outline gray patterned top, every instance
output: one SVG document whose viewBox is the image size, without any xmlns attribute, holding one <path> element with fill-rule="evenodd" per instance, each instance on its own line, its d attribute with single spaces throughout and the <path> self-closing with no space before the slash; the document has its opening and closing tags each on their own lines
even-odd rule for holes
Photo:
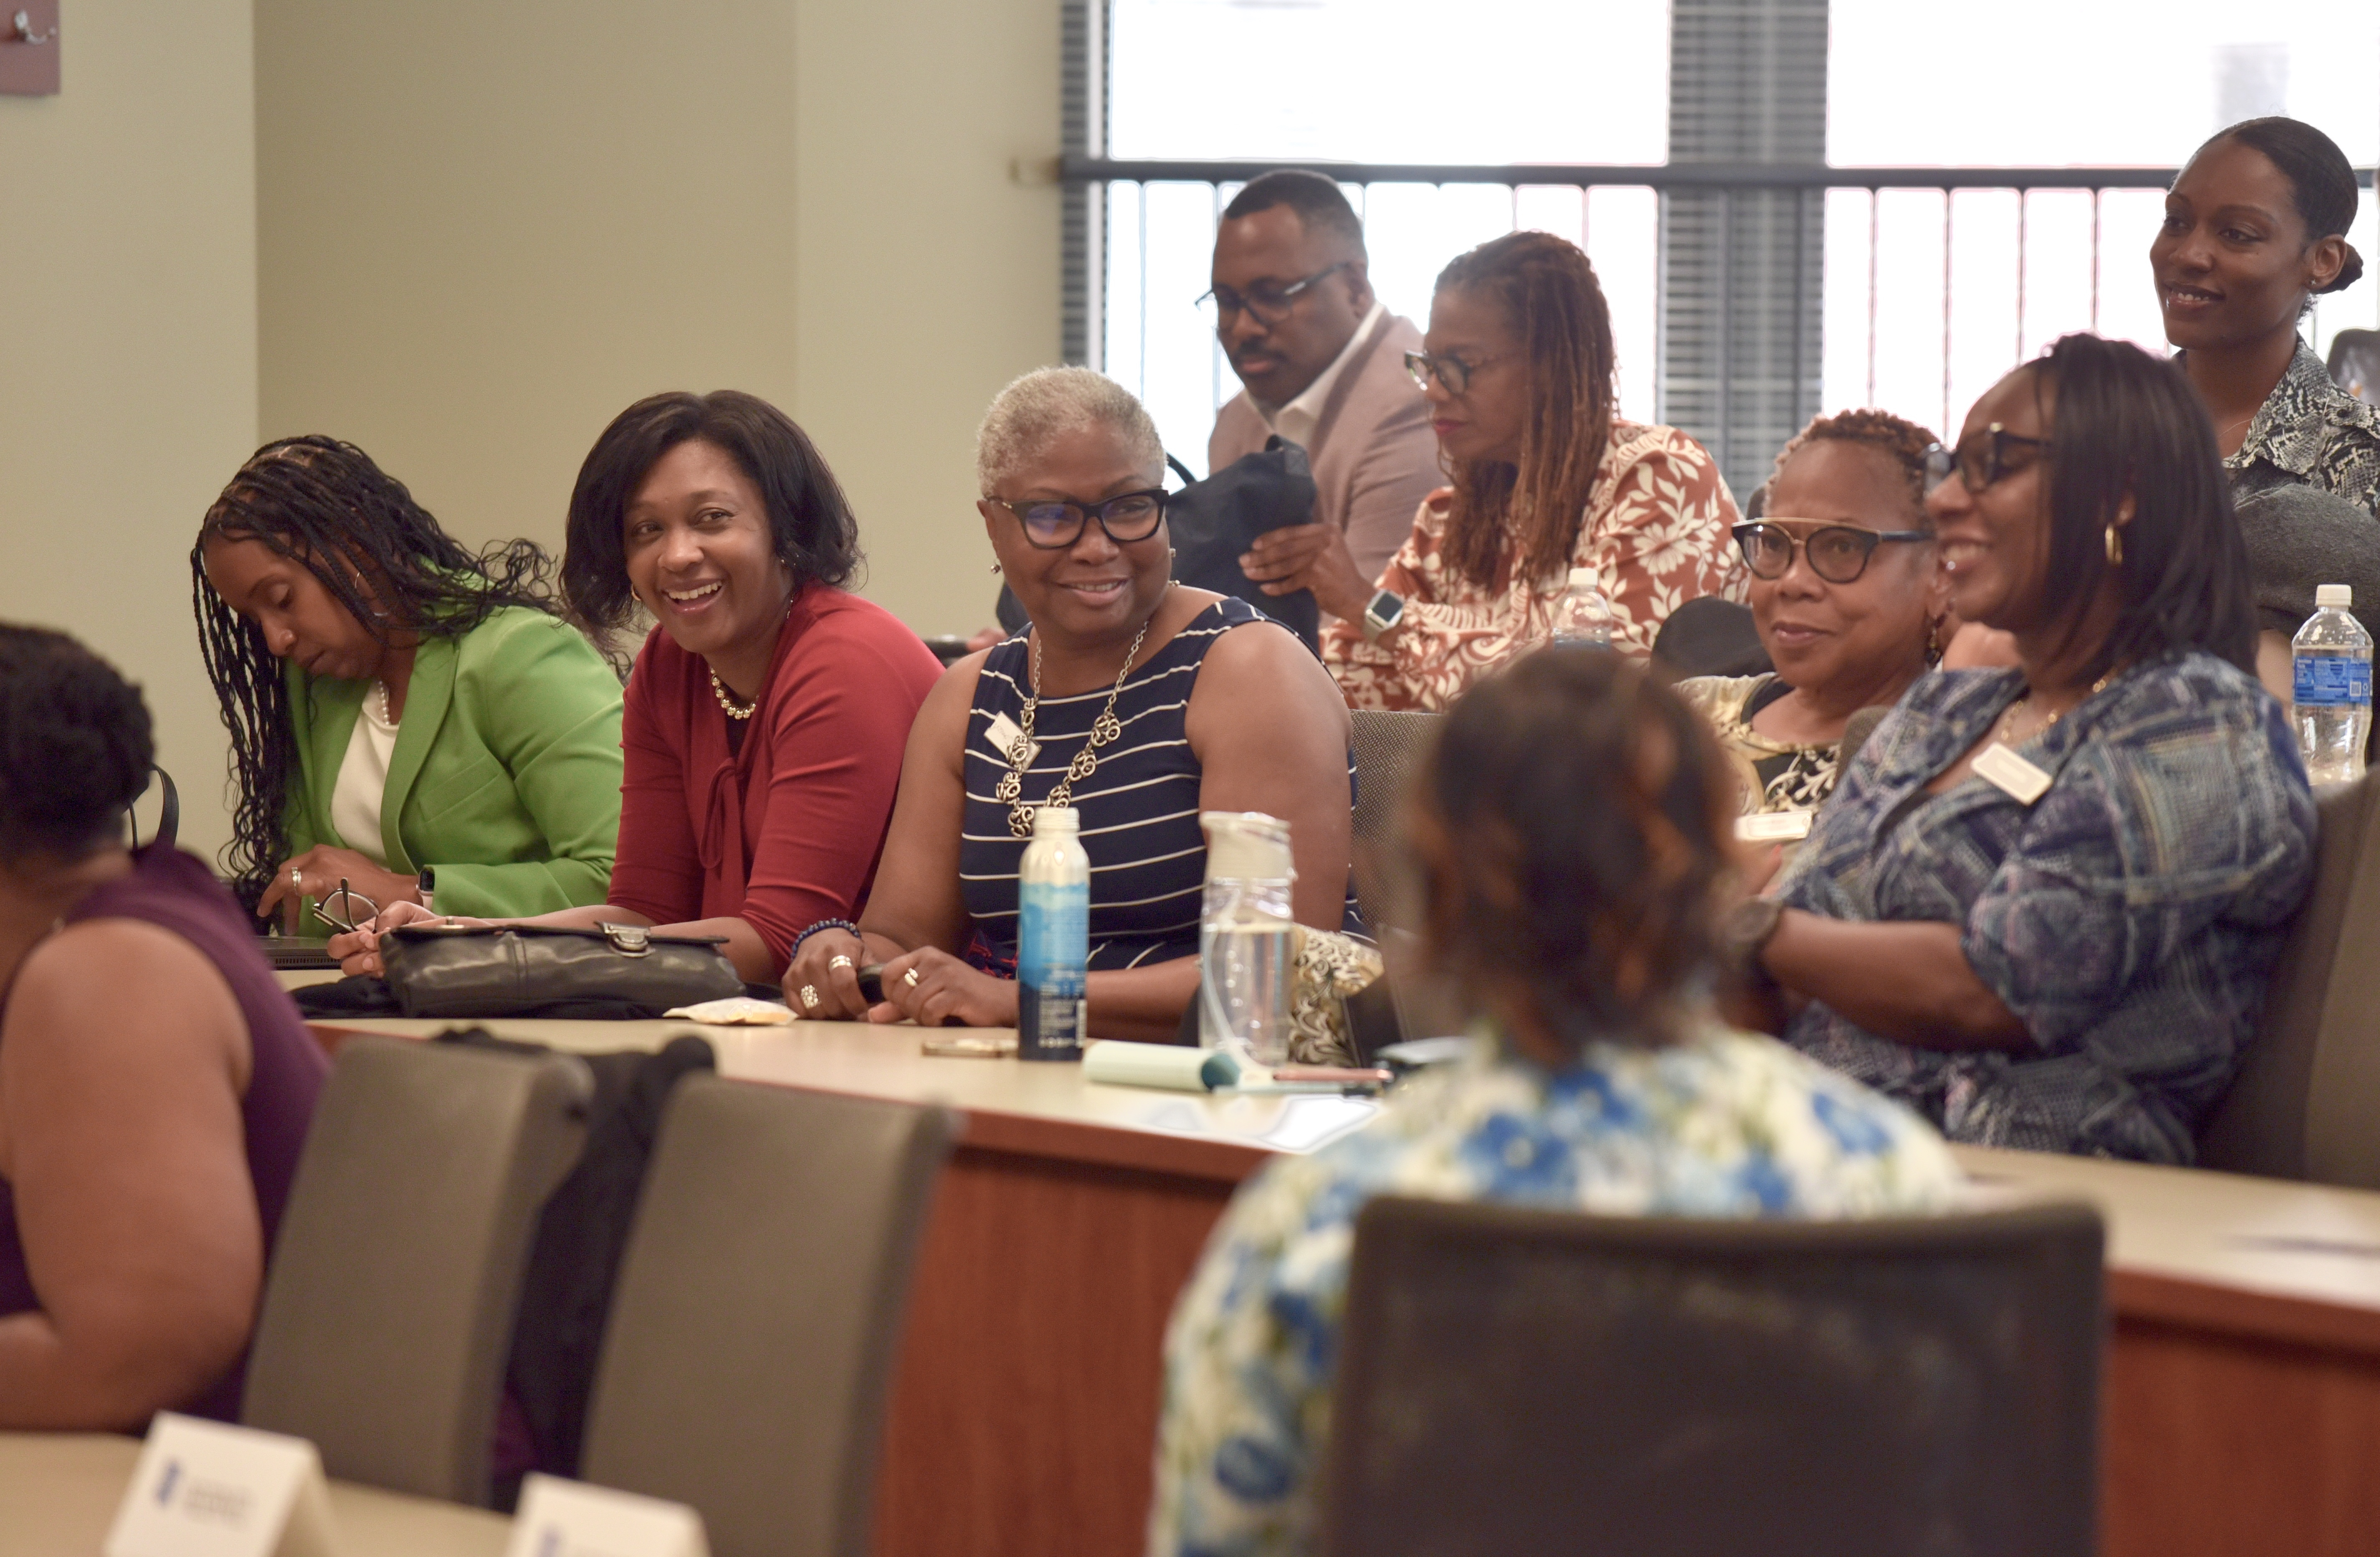
<svg viewBox="0 0 2380 1557">
<path fill-rule="evenodd" d="M 2303 483 L 2330 492 L 2380 516 L 2380 408 L 2355 399 L 2331 379 L 2324 363 L 2301 336 L 2290 366 L 2256 414 L 2239 451 L 2224 460 L 2236 497 L 2249 497 L 2289 483 Z"/>
<path fill-rule="evenodd" d="M 1786 905 L 1845 920 L 1949 921 L 1963 927 L 1962 950 L 1976 974 L 2026 1025 L 2037 1048 L 2022 1053 L 1928 1050 L 1877 1037 L 1815 1002 L 1788 1025 L 1788 1042 L 1914 1108 L 1958 1141 L 2187 1164 L 2198 1123 L 2228 1083 L 2258 1013 L 2284 929 L 2312 880 L 2315 815 L 2300 756 L 2280 706 L 2247 675 L 2209 654 L 2193 653 L 2127 673 L 2022 748 L 2055 782 L 2031 808 L 1975 776 L 1936 797 L 1925 785 L 1980 738 L 2024 687 L 2018 670 L 1943 671 L 1920 679 L 1860 751 L 1775 891 Z"/>
</svg>

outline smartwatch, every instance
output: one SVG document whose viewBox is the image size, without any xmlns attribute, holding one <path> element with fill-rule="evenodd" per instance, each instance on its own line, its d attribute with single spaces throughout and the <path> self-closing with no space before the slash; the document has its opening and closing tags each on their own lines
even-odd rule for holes
<svg viewBox="0 0 2380 1557">
<path fill-rule="evenodd" d="M 1401 597 L 1383 588 L 1375 593 L 1363 614 L 1363 624 L 1367 639 L 1377 640 L 1396 626 L 1404 613 L 1406 603 Z"/>
</svg>

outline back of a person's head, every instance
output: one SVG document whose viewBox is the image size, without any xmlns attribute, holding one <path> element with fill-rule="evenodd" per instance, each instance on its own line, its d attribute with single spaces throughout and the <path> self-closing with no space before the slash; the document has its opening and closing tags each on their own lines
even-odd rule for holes
<svg viewBox="0 0 2380 1557">
<path fill-rule="evenodd" d="M 153 753 L 151 718 L 139 693 L 108 664 L 65 634 L 0 623 L 0 868 L 37 855 L 66 863 L 81 858 L 116 835 L 123 811 L 147 787 Z"/>
<path fill-rule="evenodd" d="M 2211 421 L 2180 368 L 2129 343 L 2078 333 L 2061 338 L 2029 368 L 2047 408 L 2049 537 L 2044 608 L 2048 619 L 2080 626 L 2107 570 L 2117 574 L 2119 612 L 2088 673 L 2202 650 L 2253 674 L 2255 626 L 2249 562 Z M 2105 534 L 2129 496 L 2133 517 L 2121 529 L 2121 562 L 2110 560 Z"/>
<path fill-rule="evenodd" d="M 1237 220 L 1281 206 L 1295 212 L 1305 232 L 1329 234 L 1351 247 L 1354 259 L 1366 257 L 1361 221 L 1336 181 L 1321 174 L 1301 169 L 1277 169 L 1258 176 L 1242 188 L 1223 209 L 1222 221 Z"/>
<path fill-rule="evenodd" d="M 2329 136 L 2311 124 L 2290 117 L 2276 116 L 2245 120 L 2220 130 L 2199 148 L 2200 152 L 2226 141 L 2246 146 L 2263 154 L 2291 186 L 2295 207 L 2312 240 L 2344 236 L 2353 225 L 2359 204 L 2358 178 L 2346 154 Z M 2352 245 L 2348 245 L 2341 271 L 2319 291 L 2332 294 L 2352 286 L 2362 275 L 2362 260 Z"/>
<path fill-rule="evenodd" d="M 1530 653 L 1467 692 L 1449 713 L 1404 804 L 1405 833 L 1427 962 L 1472 1009 L 1569 1054 L 1596 1039 L 1656 1044 L 1680 1035 L 1712 968 L 1719 882 L 1731 865 L 1733 792 L 1724 761 L 1700 719 L 1642 668 L 1601 648 L 1551 647 Z"/>
</svg>

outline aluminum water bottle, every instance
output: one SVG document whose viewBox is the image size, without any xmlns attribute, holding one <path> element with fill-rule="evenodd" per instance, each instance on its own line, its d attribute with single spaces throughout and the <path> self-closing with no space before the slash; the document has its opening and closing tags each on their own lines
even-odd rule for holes
<svg viewBox="0 0 2380 1557">
<path fill-rule="evenodd" d="M 1079 839 L 1079 815 L 1074 808 L 1043 806 L 1035 813 L 1033 835 L 1021 859 L 1018 942 L 1019 1059 L 1032 1061 L 1073 1061 L 1081 1058 L 1087 1018 L 1088 860 Z"/>
<path fill-rule="evenodd" d="M 2373 707 L 2373 638 L 2350 612 L 2353 597 L 2350 586 L 2330 584 L 2316 588 L 2317 613 L 2307 620 L 2293 639 L 2293 683 L 2292 713 L 2310 782 L 2317 785 L 2348 782 L 2363 774 Z"/>
<path fill-rule="evenodd" d="M 1609 601 L 1598 587 L 1598 572 L 1591 567 L 1573 567 L 1568 571 L 1567 588 L 1554 607 L 1551 641 L 1559 645 L 1587 644 L 1609 649 L 1611 641 L 1611 614 Z"/>
<path fill-rule="evenodd" d="M 1201 921 L 1200 1043 L 1205 1048 L 1230 1047 L 1260 1066 L 1270 1067 L 1287 1063 L 1291 1025 L 1294 922 L 1291 893 L 1294 879 L 1288 822 L 1261 812 L 1205 812 L 1199 820 L 1208 835 L 1207 869 Z"/>
</svg>

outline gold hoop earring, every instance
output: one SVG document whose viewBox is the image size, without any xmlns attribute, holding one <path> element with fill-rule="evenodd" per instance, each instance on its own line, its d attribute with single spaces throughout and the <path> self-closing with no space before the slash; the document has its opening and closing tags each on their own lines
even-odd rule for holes
<svg viewBox="0 0 2380 1557">
<path fill-rule="evenodd" d="M 1942 618 L 1937 617 L 1929 622 L 1925 655 L 1928 666 L 1937 665 L 1942 659 L 1944 649 L 1941 639 Z"/>
<path fill-rule="evenodd" d="M 2120 528 L 2111 522 L 2105 529 L 2104 540 L 2107 561 L 2111 566 L 2120 566 L 2123 560 L 2123 551 Z"/>
</svg>

